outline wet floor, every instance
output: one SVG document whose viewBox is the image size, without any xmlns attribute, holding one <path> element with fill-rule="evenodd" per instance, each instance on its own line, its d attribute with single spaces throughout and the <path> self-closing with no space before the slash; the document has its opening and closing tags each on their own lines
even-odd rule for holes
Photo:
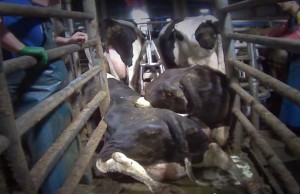
<svg viewBox="0 0 300 194">
<path fill-rule="evenodd" d="M 151 194 L 146 185 L 137 182 L 133 183 L 119 183 L 108 178 L 103 178 L 99 179 L 95 179 L 94 184 L 92 185 L 79 185 L 76 190 L 74 194 L 100 194 L 98 193 L 105 194 Z M 194 184 L 187 178 L 185 178 L 169 184 L 182 191 L 182 194 L 247 194 L 240 186 L 236 185 L 232 185 L 224 187 L 221 189 L 215 189 L 209 186 L 205 187 L 201 187 Z"/>
</svg>

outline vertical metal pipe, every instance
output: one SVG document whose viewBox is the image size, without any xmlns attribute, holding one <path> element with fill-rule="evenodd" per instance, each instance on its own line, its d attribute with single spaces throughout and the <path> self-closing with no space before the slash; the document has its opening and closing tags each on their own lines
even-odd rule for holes
<svg viewBox="0 0 300 194">
<path fill-rule="evenodd" d="M 107 12 L 106 8 L 107 10 L 106 1 L 104 0 L 99 0 L 101 1 L 97 1 L 95 2 L 99 4 L 96 6 L 98 9 L 97 13 L 98 12 L 99 13 L 98 18 L 100 21 L 105 18 L 107 17 Z"/>
<path fill-rule="evenodd" d="M 187 16 L 187 5 L 185 0 L 174 0 L 172 1 L 173 5 L 173 12 L 174 18 L 183 18 Z"/>
<path fill-rule="evenodd" d="M 87 31 L 88 36 L 93 39 L 97 39 L 96 51 L 95 49 L 90 49 L 91 54 L 93 63 L 92 65 L 100 65 L 103 70 L 105 70 L 104 56 L 103 51 L 101 44 L 100 34 L 99 34 L 97 17 L 96 10 L 95 0 L 83 0 L 83 5 L 84 11 L 85 13 L 89 13 L 94 15 L 94 19 L 86 21 Z M 108 88 L 106 71 L 100 71 L 100 76 L 96 81 L 99 90 L 101 89 L 100 88 L 109 94 Z M 110 100 L 109 95 L 107 95 L 107 96 L 101 105 L 100 108 L 101 115 L 103 116 L 108 108 Z M 100 79 L 100 84 L 99 82 Z"/>
<path fill-rule="evenodd" d="M 235 50 L 234 45 L 234 41 L 224 36 L 224 33 L 228 33 L 233 32 L 232 22 L 230 14 L 221 12 L 220 10 L 225 7 L 229 5 L 228 0 L 215 0 L 215 3 L 217 12 L 217 16 L 219 20 L 220 29 L 222 38 L 222 43 L 224 52 L 225 62 L 226 74 L 230 77 L 238 77 L 238 72 L 228 63 L 227 59 L 229 59 L 231 57 L 236 58 Z"/>
<path fill-rule="evenodd" d="M 235 125 L 232 132 L 232 150 L 234 154 L 237 154 L 241 153 L 241 149 L 243 142 L 243 131 L 241 123 L 239 120 L 236 120 Z M 240 95 L 235 95 L 234 104 L 234 108 L 240 110 L 241 108 L 241 100 L 239 96 Z"/>
<path fill-rule="evenodd" d="M 6 163 L 11 169 L 13 177 L 16 181 L 21 187 L 23 191 L 27 194 L 31 194 L 38 193 L 31 178 L 29 172 L 27 164 L 24 153 L 21 146 L 20 139 L 19 135 L 16 128 L 14 116 L 13 109 L 9 95 L 7 84 L 5 76 L 3 69 L 2 58 L 2 53 L 0 49 L 0 127 L 0 134 L 8 138 L 11 143 L 10 145 L 4 153 L 5 160 L 7 161 Z"/>
<path fill-rule="evenodd" d="M 0 154 L 1 154 L 9 147 L 10 143 L 9 139 L 4 136 L 0 135 Z"/>
<path fill-rule="evenodd" d="M 251 66 L 256 69 L 257 69 L 258 65 L 257 64 L 257 57 L 255 51 L 255 46 L 253 43 L 249 43 L 247 44 L 248 54 L 250 58 L 250 66 Z M 258 96 L 259 88 L 259 84 L 258 80 L 251 76 L 250 75 L 249 80 L 250 92 L 253 97 L 257 100 L 260 101 Z M 256 129 L 259 129 L 260 125 L 259 120 L 260 120 L 258 115 L 255 111 L 251 111 L 251 122 Z"/>
</svg>

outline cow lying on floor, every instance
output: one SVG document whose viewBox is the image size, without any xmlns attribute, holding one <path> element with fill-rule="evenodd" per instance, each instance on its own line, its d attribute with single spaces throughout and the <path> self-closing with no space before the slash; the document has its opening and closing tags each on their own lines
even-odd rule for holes
<svg viewBox="0 0 300 194">
<path fill-rule="evenodd" d="M 98 170 L 104 173 L 115 173 L 127 175 L 147 185 L 150 191 L 154 193 L 165 194 L 178 193 L 178 191 L 168 185 L 161 183 L 161 181 L 177 179 L 187 174 L 192 180 L 201 185 L 205 183 L 195 179 L 191 169 L 191 164 L 199 167 L 216 167 L 227 172 L 236 180 L 243 182 L 245 179 L 231 159 L 216 143 L 212 143 L 206 133 L 207 126 L 201 124 L 197 124 L 192 120 L 181 116 L 167 109 L 149 108 L 136 107 L 136 103 L 142 97 L 124 84 L 109 77 L 108 82 L 110 91 L 111 103 L 105 118 L 107 125 L 107 129 L 104 140 L 104 144 L 100 152 L 96 165 Z"/>
<path fill-rule="evenodd" d="M 206 16 L 188 17 L 178 20 L 174 20 L 169 23 L 161 30 L 158 38 L 159 42 L 158 46 L 160 50 L 161 57 L 166 69 L 180 67 L 189 65 L 193 64 L 202 65 L 207 65 L 224 73 L 225 73 L 225 69 L 224 56 L 223 52 L 222 47 L 221 37 L 218 31 L 218 22 L 217 18 L 211 15 Z"/>
<path fill-rule="evenodd" d="M 213 130 L 213 139 L 220 145 L 224 145 L 229 134 L 229 127 L 231 109 L 233 98 L 233 94 L 229 87 L 229 81 L 225 75 L 207 66 L 195 65 L 191 67 L 174 69 L 168 69 L 145 87 L 145 99 L 148 100 L 153 107 L 164 108 L 178 112 L 176 113 L 188 114 L 188 117 L 202 121 Z"/>
</svg>

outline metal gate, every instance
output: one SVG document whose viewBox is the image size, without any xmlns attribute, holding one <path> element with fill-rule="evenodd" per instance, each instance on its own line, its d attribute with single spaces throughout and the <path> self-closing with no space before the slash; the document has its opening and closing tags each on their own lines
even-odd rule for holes
<svg viewBox="0 0 300 194">
<path fill-rule="evenodd" d="M 286 50 L 291 52 L 300 53 L 300 41 L 291 40 L 279 38 L 274 38 L 233 32 L 231 13 L 235 11 L 246 9 L 261 5 L 266 5 L 283 1 L 275 0 L 262 1 L 256 0 L 246 0 L 231 4 L 226 0 L 215 0 L 215 4 L 217 9 L 217 13 L 221 26 L 224 53 L 225 57 L 227 74 L 232 78 L 231 88 L 235 91 L 236 96 L 233 113 L 238 120 L 233 130 L 233 147 L 234 151 L 239 153 L 242 149 L 244 140 L 243 131 L 251 138 L 251 142 L 258 148 L 266 161 L 268 166 L 271 170 L 267 171 L 264 165 L 260 164 L 260 174 L 264 176 L 265 180 L 272 188 L 275 193 L 280 193 L 299 194 L 299 185 L 286 166 L 276 153 L 267 142 L 260 132 L 260 122 L 263 122 L 280 140 L 298 162 L 300 158 L 300 139 L 263 105 L 259 102 L 258 95 L 257 83 L 271 88 L 283 97 L 288 99 L 300 106 L 300 91 L 296 90 L 265 73 L 255 68 L 254 48 L 254 44 Z M 234 50 L 234 39 L 248 43 L 248 48 L 251 59 L 249 65 L 237 60 Z M 245 72 L 250 78 L 249 80 L 250 92 L 245 91 L 238 82 L 237 75 L 238 70 Z M 252 109 L 250 120 L 241 112 L 241 103 L 247 103 Z M 273 173 L 270 175 L 270 171 Z"/>
<path fill-rule="evenodd" d="M 70 73 L 73 78 L 67 86 L 47 98 L 19 117 L 15 119 L 10 97 L 7 86 L 6 75 L 20 70 L 24 70 L 34 66 L 37 62 L 34 57 L 26 56 L 16 58 L 11 60 L 3 61 L 1 53 L 0 68 L 0 152 L 4 164 L 11 169 L 9 176 L 15 180 L 23 192 L 29 194 L 37 193 L 39 189 L 59 159 L 63 156 L 65 151 L 73 140 L 78 137 L 78 134 L 83 127 L 88 125 L 89 120 L 92 114 L 98 110 L 103 118 L 109 104 L 109 97 L 103 53 L 98 32 L 98 27 L 95 0 L 83 0 L 83 12 L 70 11 L 70 0 L 66 2 L 65 6 L 69 11 L 55 8 L 50 8 L 27 6 L 5 3 L 0 3 L 0 12 L 1 16 L 8 15 L 17 15 L 31 17 L 41 17 L 67 19 L 71 25 L 73 19 L 84 20 L 89 40 L 82 45 L 74 44 L 55 48 L 46 51 L 50 60 L 56 59 L 64 56 L 68 56 L 84 49 L 88 49 L 91 54 L 89 61 L 89 67 L 87 71 L 83 73 L 80 72 L 81 65 L 78 59 L 73 60 L 72 69 Z M 56 107 L 64 101 L 69 101 L 72 107 L 72 121 L 46 152 L 31 169 L 28 169 L 20 139 L 22 135 L 33 127 Z M 99 120 L 86 144 L 81 148 L 80 155 L 68 175 L 68 177 L 58 192 L 63 194 L 72 193 L 88 166 L 94 152 L 102 137 L 106 129 L 106 125 L 103 120 Z M 94 82 L 95 89 L 89 101 L 83 98 L 82 89 L 90 82 Z M 0 186 L 5 186 L 3 181 Z M 69 26 L 72 32 L 73 27 Z"/>
</svg>

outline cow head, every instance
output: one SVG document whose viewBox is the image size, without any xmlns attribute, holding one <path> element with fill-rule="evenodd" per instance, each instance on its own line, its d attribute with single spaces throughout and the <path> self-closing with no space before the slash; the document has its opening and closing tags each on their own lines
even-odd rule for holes
<svg viewBox="0 0 300 194">
<path fill-rule="evenodd" d="M 153 107 L 157 107 L 169 109 L 174 111 L 178 113 L 187 113 L 189 108 L 188 105 L 188 101 L 184 93 L 184 91 L 180 83 L 176 78 L 178 73 L 178 71 L 174 69 L 170 69 L 169 71 L 164 72 L 165 76 L 169 77 L 169 79 L 165 79 L 165 77 L 160 76 L 155 79 L 155 82 L 151 82 L 151 84 L 147 85 L 145 91 L 145 99 L 149 101 Z"/>
<path fill-rule="evenodd" d="M 157 107 L 169 109 L 174 111 L 178 113 L 187 113 L 188 111 L 188 102 L 181 87 L 179 83 L 161 82 L 161 83 L 149 85 L 149 86 L 145 86 L 149 88 L 146 88 L 145 97 L 150 103 L 153 107 Z"/>
<path fill-rule="evenodd" d="M 201 23 L 195 32 L 195 37 L 200 46 L 201 47 L 210 50 L 214 48 L 216 44 L 217 40 L 217 32 L 218 34 L 217 25 L 215 21 L 214 23 L 210 20 L 209 20 L 204 23 Z"/>
</svg>

